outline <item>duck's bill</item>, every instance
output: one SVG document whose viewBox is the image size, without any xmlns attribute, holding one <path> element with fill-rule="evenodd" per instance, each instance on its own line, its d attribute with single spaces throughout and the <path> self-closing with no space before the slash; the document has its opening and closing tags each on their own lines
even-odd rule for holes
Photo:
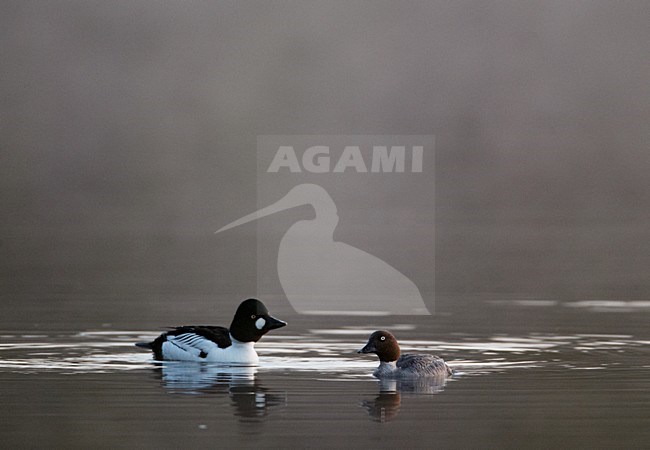
<svg viewBox="0 0 650 450">
<path fill-rule="evenodd" d="M 268 331 L 279 328 L 281 328 L 287 325 L 287 322 L 277 319 L 269 315 L 266 319 L 266 323 L 264 328 Z"/>
<path fill-rule="evenodd" d="M 364 346 L 364 347 L 357 351 L 357 353 L 361 354 L 368 353 L 375 353 L 376 351 L 376 349 L 373 344 L 369 343 Z"/>
</svg>

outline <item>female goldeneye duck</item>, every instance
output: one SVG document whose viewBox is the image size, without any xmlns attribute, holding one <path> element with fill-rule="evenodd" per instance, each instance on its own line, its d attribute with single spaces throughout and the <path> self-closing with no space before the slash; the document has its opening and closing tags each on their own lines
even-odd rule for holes
<svg viewBox="0 0 650 450">
<path fill-rule="evenodd" d="M 381 363 L 373 373 L 376 378 L 406 378 L 428 376 L 451 376 L 453 372 L 443 359 L 437 356 L 420 354 L 405 354 L 400 356 L 400 348 L 395 338 L 390 332 L 381 330 L 372 333 L 366 345 L 356 353 L 376 353 Z"/>
<path fill-rule="evenodd" d="M 235 364 L 254 365 L 258 363 L 258 356 L 253 345 L 267 332 L 274 329 L 284 327 L 287 323 L 269 315 L 269 311 L 262 302 L 256 299 L 247 299 L 241 303 L 236 312 L 229 328 L 218 326 L 183 326 L 175 328 L 162 334 L 152 342 L 142 342 L 134 344 L 139 347 L 153 350 L 155 360 L 200 361 L 215 362 Z"/>
</svg>

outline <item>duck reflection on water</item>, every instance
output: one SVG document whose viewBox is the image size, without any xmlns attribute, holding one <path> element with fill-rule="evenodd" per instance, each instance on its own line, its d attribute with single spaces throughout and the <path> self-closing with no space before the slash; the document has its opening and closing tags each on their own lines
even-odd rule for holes
<svg viewBox="0 0 650 450">
<path fill-rule="evenodd" d="M 402 398 L 402 394 L 410 395 L 433 394 L 437 394 L 443 391 L 448 378 L 445 376 L 433 377 L 401 380 L 389 379 L 381 379 L 377 381 L 379 389 L 379 394 L 375 397 L 371 399 L 366 399 L 361 402 L 360 406 L 364 408 L 372 420 L 383 423 L 393 420 L 397 415 L 401 407 Z"/>
<path fill-rule="evenodd" d="M 162 380 L 164 388 L 173 394 L 207 395 L 223 395 L 228 394 L 234 409 L 233 415 L 244 418 L 260 418 L 266 416 L 273 410 L 287 406 L 287 397 L 286 392 L 278 391 L 271 391 L 263 386 L 260 380 L 256 378 L 257 368 L 252 366 L 229 366 L 205 364 L 199 364 L 192 362 L 163 362 L 156 368 Z"/>
</svg>

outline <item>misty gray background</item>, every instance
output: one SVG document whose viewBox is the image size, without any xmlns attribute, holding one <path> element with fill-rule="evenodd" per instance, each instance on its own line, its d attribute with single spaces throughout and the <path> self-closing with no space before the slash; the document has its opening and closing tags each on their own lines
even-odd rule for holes
<svg viewBox="0 0 650 450">
<path fill-rule="evenodd" d="M 216 239 L 214 230 L 256 208 L 256 137 L 271 134 L 432 134 L 436 136 L 436 293 L 451 296 L 493 295 L 569 299 L 647 299 L 650 256 L 649 206 L 650 136 L 650 4 L 644 1 L 290 2 L 168 2 L 130 1 L 3 1 L 0 5 L 1 78 L 0 163 L 0 282 L 4 317 L 21 317 L 35 304 L 74 295 L 106 304 L 119 297 L 150 306 L 173 296 L 231 294 L 238 300 L 252 291 L 255 281 L 255 228 L 232 230 L 228 239 Z M 129 312 L 136 322 L 146 309 Z M 308 208 L 289 213 L 309 217 Z"/>
</svg>

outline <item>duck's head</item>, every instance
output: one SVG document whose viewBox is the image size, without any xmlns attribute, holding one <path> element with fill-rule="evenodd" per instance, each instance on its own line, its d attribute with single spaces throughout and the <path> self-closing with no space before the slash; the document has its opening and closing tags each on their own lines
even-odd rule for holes
<svg viewBox="0 0 650 450">
<path fill-rule="evenodd" d="M 232 337 L 241 342 L 256 342 L 268 331 L 286 326 L 287 323 L 271 316 L 267 308 L 260 300 L 250 298 L 244 301 L 240 304 L 236 312 L 230 327 L 230 333 Z"/>
<path fill-rule="evenodd" d="M 369 338 L 368 341 L 364 347 L 357 351 L 357 353 L 375 353 L 381 362 L 389 362 L 396 361 L 400 355 L 400 349 L 396 339 L 390 332 L 384 330 L 380 330 L 372 333 Z"/>
</svg>

